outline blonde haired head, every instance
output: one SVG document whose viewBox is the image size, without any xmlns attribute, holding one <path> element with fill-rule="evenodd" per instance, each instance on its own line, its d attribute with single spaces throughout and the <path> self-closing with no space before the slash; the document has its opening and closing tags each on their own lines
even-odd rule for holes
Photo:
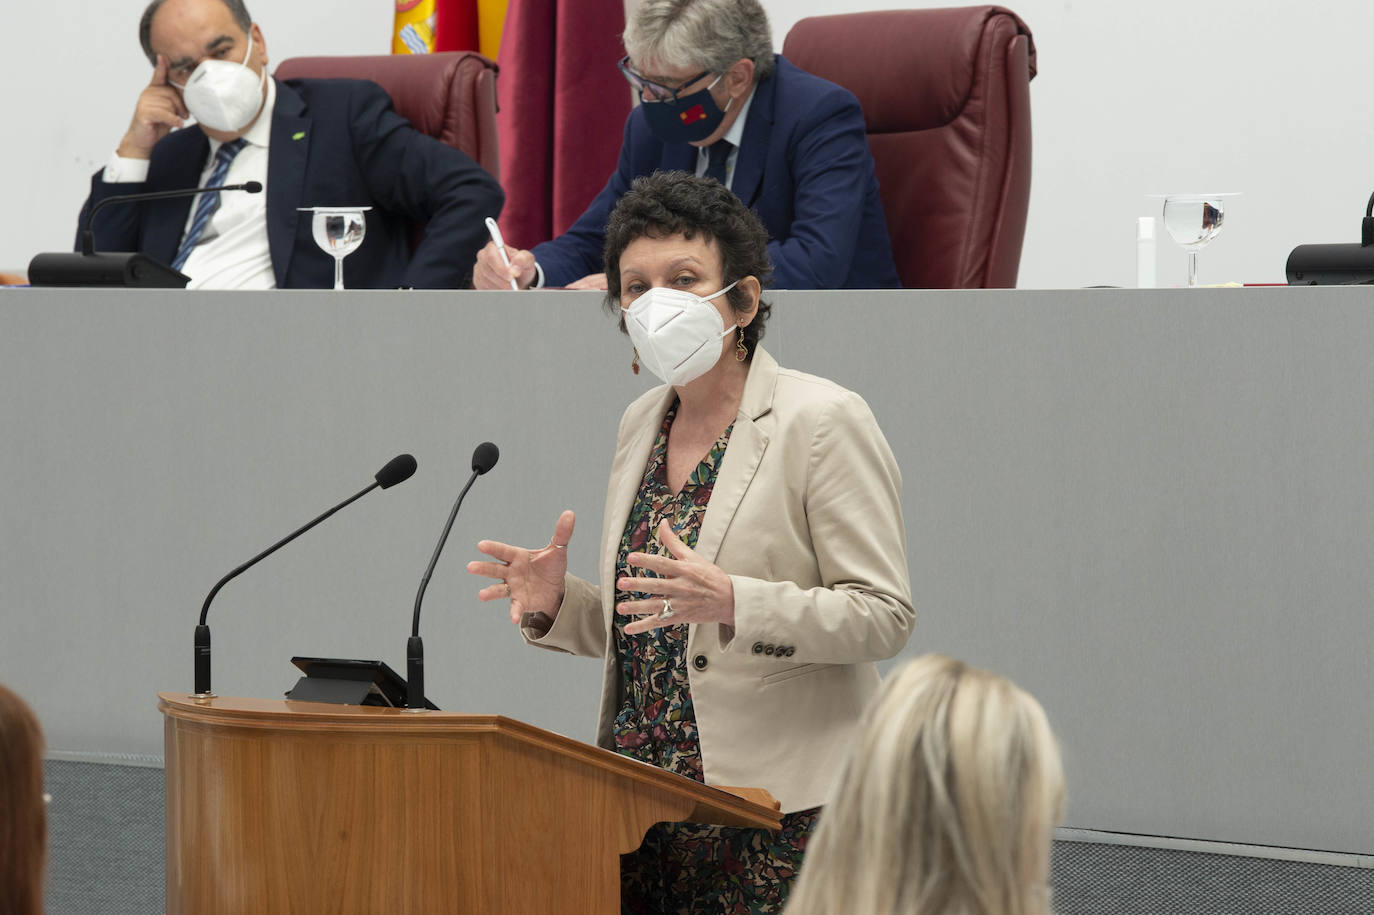
<svg viewBox="0 0 1374 915">
<path fill-rule="evenodd" d="M 864 717 L 856 743 L 811 840 L 787 915 L 815 915 L 845 911 L 886 915 L 1049 915 L 1048 877 L 1051 830 L 1063 811 L 1063 777 L 1059 751 L 1045 715 L 1037 701 L 1005 678 L 940 655 L 928 654 L 908 663 L 888 679 Z"/>
</svg>

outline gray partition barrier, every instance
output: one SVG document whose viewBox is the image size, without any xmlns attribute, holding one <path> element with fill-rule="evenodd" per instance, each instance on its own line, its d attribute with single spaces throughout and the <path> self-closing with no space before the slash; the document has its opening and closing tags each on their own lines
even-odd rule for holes
<svg viewBox="0 0 1374 915">
<path fill-rule="evenodd" d="M 49 805 L 49 854 L 45 911 L 50 915 L 147 915 L 164 911 L 165 838 L 163 769 L 160 757 L 88 753 L 66 753 L 49 758 L 45 765 L 45 784 L 52 799 Z"/>
<path fill-rule="evenodd" d="M 1248 290 L 779 293 L 765 345 L 786 365 L 832 378 L 867 397 L 901 464 L 917 627 L 905 655 L 937 649 L 1009 674 L 1042 699 L 1065 746 L 1071 828 L 1371 855 L 1370 759 L 1374 759 L 1374 668 L 1366 658 L 1374 637 L 1374 301 L 1364 289 Z M 478 441 L 496 440 L 504 456 L 471 492 L 428 594 L 424 623 L 431 697 L 447 709 L 505 714 L 586 740 L 594 719 L 599 665 L 522 648 L 501 604 L 481 605 L 462 567 L 480 537 L 543 544 L 560 509 L 579 512 L 569 561 L 592 573 L 607 469 L 622 406 L 652 382 L 629 374 L 630 348 L 592 294 L 296 293 L 261 294 L 13 290 L 0 293 L 0 679 L 32 699 L 57 750 L 160 754 L 157 690 L 190 691 L 192 626 L 207 589 L 227 570 L 362 485 L 396 451 L 413 450 L 421 465 L 414 481 L 368 497 L 225 588 L 213 609 L 215 690 L 226 695 L 278 696 L 293 683 L 292 653 L 385 659 L 401 670 L 414 590 Z"/>
<path fill-rule="evenodd" d="M 1374 858 L 1226 845 L 1222 843 L 1184 842 L 1158 837 L 1100 836 L 1055 840 L 1052 852 L 1051 878 L 1053 909 L 1058 915 L 1224 915 L 1349 915 L 1374 911 Z"/>
</svg>

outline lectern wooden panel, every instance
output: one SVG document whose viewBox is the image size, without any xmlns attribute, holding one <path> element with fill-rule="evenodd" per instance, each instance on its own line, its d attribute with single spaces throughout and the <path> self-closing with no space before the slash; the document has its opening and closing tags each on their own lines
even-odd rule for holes
<svg viewBox="0 0 1374 915">
<path fill-rule="evenodd" d="M 636 848 L 654 822 L 679 820 L 778 829 L 781 817 L 767 792 L 711 787 L 505 717 L 217 697 L 202 701 L 183 694 L 161 693 L 159 707 L 165 716 L 167 884 L 167 915 L 218 913 L 614 913 L 619 911 L 619 856 Z"/>
</svg>

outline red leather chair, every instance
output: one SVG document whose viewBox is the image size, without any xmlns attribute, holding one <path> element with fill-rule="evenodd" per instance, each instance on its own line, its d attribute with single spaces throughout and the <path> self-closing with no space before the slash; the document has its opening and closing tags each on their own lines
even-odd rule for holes
<svg viewBox="0 0 1374 915">
<path fill-rule="evenodd" d="M 356 78 L 372 80 L 388 92 L 397 111 L 413 123 L 418 130 L 464 152 L 499 180 L 499 151 L 496 118 L 496 64 L 475 52 L 443 52 L 430 54 L 335 57 L 306 57 L 284 60 L 276 67 L 275 76 L 280 79 L 305 78 Z"/>
<path fill-rule="evenodd" d="M 900 280 L 908 288 L 978 288 L 1015 286 L 1025 228 L 1031 177 L 1031 135 L 1029 81 L 1035 75 L 1036 55 L 1029 28 L 1013 13 L 996 5 L 961 8 L 880 11 L 804 18 L 786 36 L 783 53 L 795 65 L 851 90 L 861 101 Z"/>
</svg>

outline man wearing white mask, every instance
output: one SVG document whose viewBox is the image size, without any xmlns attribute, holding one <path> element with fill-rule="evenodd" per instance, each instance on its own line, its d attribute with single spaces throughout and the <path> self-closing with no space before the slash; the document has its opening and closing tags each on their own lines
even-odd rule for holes
<svg viewBox="0 0 1374 915">
<path fill-rule="evenodd" d="M 240 0 L 152 0 L 139 23 L 140 42 L 155 71 L 139 97 L 131 122 L 109 163 L 94 176 L 80 225 L 98 201 L 119 194 L 261 182 L 264 193 L 223 192 L 104 208 L 92 225 L 97 250 L 142 252 L 191 276 L 190 288 L 327 288 L 333 284 L 333 260 L 313 243 L 310 218 L 297 210 L 308 206 L 370 206 L 365 243 L 344 262 L 346 286 L 455 288 L 466 284 L 476 252 L 486 239 L 483 218 L 499 214 L 504 199 L 498 183 L 466 155 L 422 134 L 394 111 L 387 93 L 373 83 L 356 80 L 275 80 L 267 75 L 268 55 L 263 35 Z M 411 226 L 423 222 L 426 232 L 411 251 Z M 181 130 L 192 117 L 198 126 Z"/>
</svg>

